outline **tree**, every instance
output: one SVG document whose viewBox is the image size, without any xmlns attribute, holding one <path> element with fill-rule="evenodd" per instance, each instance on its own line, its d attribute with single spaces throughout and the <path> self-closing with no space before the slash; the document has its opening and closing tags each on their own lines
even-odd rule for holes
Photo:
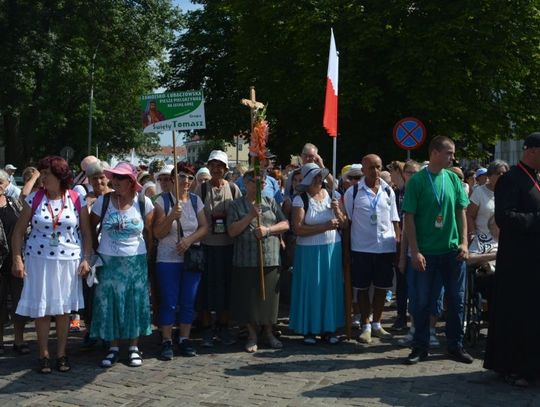
<svg viewBox="0 0 540 407">
<path fill-rule="evenodd" d="M 0 57 L 0 111 L 3 123 L 2 137 L 6 147 L 6 155 L 11 161 L 21 165 L 47 154 L 58 154 L 62 146 L 69 145 L 75 149 L 75 159 L 79 160 L 87 151 L 89 96 L 92 74 L 92 58 L 96 55 L 93 75 L 94 97 L 93 147 L 97 145 L 108 154 L 124 152 L 131 148 L 155 143 L 157 139 L 143 135 L 140 128 L 139 97 L 157 86 L 156 68 L 164 61 L 164 51 L 174 38 L 174 30 L 179 29 L 181 21 L 178 11 L 173 7 L 170 0 L 101 0 L 94 2 L 79 0 L 52 1 L 48 0 L 8 0 L 0 4 L 0 25 L 4 34 L 0 42 L 3 51 Z"/>
<path fill-rule="evenodd" d="M 172 51 L 170 75 L 163 80 L 171 88 L 202 87 L 207 97 L 208 135 L 228 138 L 247 127 L 246 114 L 237 106 L 239 98 L 245 97 L 249 85 L 256 85 L 258 99 L 268 103 L 268 117 L 271 123 L 271 147 L 283 157 L 288 153 L 298 152 L 305 141 L 315 142 L 326 157 L 330 156 L 331 142 L 322 129 L 322 114 L 330 27 L 334 27 L 337 45 L 340 54 L 339 157 L 343 164 L 357 161 L 367 152 L 377 152 L 387 160 L 406 155 L 391 142 L 392 128 L 399 118 L 415 115 L 425 123 L 429 135 L 444 134 L 456 139 L 460 155 L 480 156 L 498 140 L 526 134 L 537 126 L 540 107 L 538 89 L 540 66 L 538 46 L 540 39 L 539 1 L 500 2 L 491 0 L 458 1 L 454 2 L 396 0 L 389 2 L 370 0 L 357 1 L 303 0 L 292 2 L 232 1 L 197 1 L 203 8 L 186 16 L 186 31 L 178 39 Z M 414 156 L 425 158 L 425 147 Z"/>
</svg>

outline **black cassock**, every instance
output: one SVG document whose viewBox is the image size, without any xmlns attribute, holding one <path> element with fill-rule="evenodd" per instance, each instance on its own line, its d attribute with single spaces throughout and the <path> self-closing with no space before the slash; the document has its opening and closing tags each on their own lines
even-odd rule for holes
<svg viewBox="0 0 540 407">
<path fill-rule="evenodd" d="M 522 163 L 523 168 L 516 166 L 499 178 L 495 190 L 495 219 L 500 231 L 495 277 L 492 295 L 489 304 L 489 325 L 484 367 L 505 374 L 515 374 L 528 378 L 540 378 L 540 218 L 540 193 L 532 179 L 538 180 L 536 172 Z"/>
</svg>

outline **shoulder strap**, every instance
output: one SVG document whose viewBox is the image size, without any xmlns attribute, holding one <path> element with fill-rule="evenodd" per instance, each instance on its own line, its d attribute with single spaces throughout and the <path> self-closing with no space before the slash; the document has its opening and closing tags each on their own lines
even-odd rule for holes
<svg viewBox="0 0 540 407">
<path fill-rule="evenodd" d="M 143 193 L 139 192 L 138 195 L 138 199 L 139 209 L 144 223 L 145 217 L 145 210 L 146 212 L 145 203 L 145 196 Z"/>
<path fill-rule="evenodd" d="M 197 205 L 198 207 L 197 200 L 198 196 L 195 194 L 190 192 L 189 194 L 192 206 L 195 212 L 196 217 L 197 215 Z"/>
<path fill-rule="evenodd" d="M 174 206 L 174 202 L 173 202 L 171 194 L 168 192 L 162 192 L 161 195 L 162 198 L 164 203 L 164 207 L 165 215 L 167 215 L 169 211 L 170 207 Z"/>
<path fill-rule="evenodd" d="M 230 189 L 233 200 L 236 199 L 237 191 L 235 187 L 234 188 L 233 183 L 229 182 L 229 189 Z"/>
<path fill-rule="evenodd" d="M 35 194 L 33 199 L 31 208 L 32 210 L 32 216 L 33 216 L 37 208 L 40 204 L 45 194 L 45 190 L 42 188 L 40 188 Z"/>
<path fill-rule="evenodd" d="M 207 184 L 205 181 L 202 185 L 201 183 L 201 199 L 204 205 L 206 197 L 207 193 Z"/>
<path fill-rule="evenodd" d="M 81 210 L 81 206 L 80 195 L 75 191 L 69 188 L 68 193 L 70 197 L 70 198 L 74 204 L 75 207 L 78 213 L 80 214 Z"/>
<path fill-rule="evenodd" d="M 110 201 L 111 196 L 111 192 L 104 194 L 103 199 L 102 206 L 100 216 L 100 222 L 98 228 L 96 237 L 97 236 L 99 236 L 101 232 L 104 217 L 107 211 Z"/>
<path fill-rule="evenodd" d="M 309 196 L 308 198 L 307 192 L 302 192 L 300 195 L 303 202 L 304 212 L 305 210 L 306 214 L 309 206 Z"/>
<path fill-rule="evenodd" d="M 358 188 L 358 184 L 355 184 L 353 187 L 353 203 L 357 195 L 359 187 Z"/>
</svg>

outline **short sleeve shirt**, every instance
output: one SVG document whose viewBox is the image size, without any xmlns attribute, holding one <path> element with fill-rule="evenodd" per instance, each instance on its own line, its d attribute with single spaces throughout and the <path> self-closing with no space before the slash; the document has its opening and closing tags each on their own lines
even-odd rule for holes
<svg viewBox="0 0 540 407">
<path fill-rule="evenodd" d="M 347 189 L 344 198 L 344 202 L 348 217 L 351 219 L 351 249 L 356 252 L 375 253 L 391 253 L 396 251 L 396 236 L 393 222 L 400 222 L 394 191 L 384 180 L 380 180 L 380 186 L 376 195 L 365 183 L 365 179 L 362 179 L 358 184 L 357 194 L 353 202 L 354 186 Z M 376 217 L 376 223 L 372 223 L 371 219 L 374 214 Z"/>
<path fill-rule="evenodd" d="M 488 226 L 490 218 L 495 214 L 495 203 L 494 192 L 489 189 L 485 184 L 474 189 L 470 199 L 470 201 L 478 206 L 478 212 L 475 221 L 475 225 L 477 234 L 491 235 Z"/>
<path fill-rule="evenodd" d="M 456 215 L 456 210 L 466 208 L 469 202 L 458 176 L 449 170 L 443 169 L 437 174 L 428 173 L 428 169 L 426 168 L 412 176 L 407 185 L 404 198 L 403 207 L 403 212 L 414 214 L 418 247 L 421 254 L 436 255 L 448 253 L 457 249 L 460 243 L 460 238 Z M 438 216 L 442 218 L 443 227 L 439 228 L 435 226 Z M 444 185 L 444 192 L 440 206 L 435 194 L 440 197 Z"/>
<path fill-rule="evenodd" d="M 71 260 L 80 259 L 81 251 L 81 239 L 79 229 L 79 214 L 67 191 L 61 199 L 53 200 L 49 200 L 45 194 L 36 208 L 31 219 L 31 230 L 28 236 L 25 247 L 25 256 L 31 256 L 54 260 Z M 32 203 L 36 196 L 36 192 L 32 192 L 25 200 L 28 205 L 32 208 Z M 80 196 L 81 210 L 87 210 L 85 197 Z M 56 227 L 53 226 L 53 217 L 57 219 Z M 52 236 L 53 230 L 57 239 Z"/>
<path fill-rule="evenodd" d="M 251 223 L 241 234 L 234 238 L 234 244 L 233 265 L 237 267 L 257 267 L 259 263 L 258 260 L 258 247 L 257 240 L 253 232 L 257 225 L 257 219 L 252 219 Z M 268 227 L 287 219 L 274 199 L 270 198 L 264 197 L 261 206 L 262 212 L 261 221 L 261 225 Z M 264 267 L 280 265 L 280 237 L 273 235 L 262 239 L 264 258 Z M 231 205 L 227 217 L 227 223 L 230 224 L 236 222 L 246 216 L 251 211 L 251 204 L 244 198 L 236 199 Z"/>
<path fill-rule="evenodd" d="M 137 193 L 133 199 L 131 207 L 126 210 L 118 210 L 114 205 L 112 196 L 103 219 L 101 221 L 102 223 L 101 236 L 98 249 L 98 253 L 111 256 L 130 256 L 144 254 L 147 252 L 143 235 L 144 225 L 139 206 Z M 100 195 L 92 207 L 92 213 L 101 216 L 104 195 Z M 145 215 L 150 214 L 153 209 L 153 205 L 148 197 L 145 197 Z"/>
<path fill-rule="evenodd" d="M 159 240 L 156 262 L 177 263 L 184 262 L 182 254 L 181 256 L 176 249 L 177 236 L 177 222 L 173 221 L 169 234 L 163 238 Z M 197 202 L 197 214 L 194 209 L 190 198 L 185 202 L 180 202 L 182 209 L 182 213 L 180 221 L 183 233 L 185 237 L 192 235 L 198 229 L 198 224 L 197 215 L 199 213 L 204 210 L 202 202 L 198 196 L 196 196 Z M 155 205 L 159 206 L 163 209 L 165 209 L 163 195 L 160 195 L 156 200 Z M 172 202 L 169 202 L 169 212 L 175 204 L 176 200 L 170 193 L 169 196 Z M 199 243 L 195 243 L 195 245 L 199 245 Z"/>
</svg>

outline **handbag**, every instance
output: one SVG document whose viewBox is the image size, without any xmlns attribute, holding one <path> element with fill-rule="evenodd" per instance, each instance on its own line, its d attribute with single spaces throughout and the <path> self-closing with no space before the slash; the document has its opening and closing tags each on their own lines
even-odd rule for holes
<svg viewBox="0 0 540 407">
<path fill-rule="evenodd" d="M 203 247 L 199 245 L 192 245 L 184 254 L 184 271 L 189 272 L 195 272 L 202 273 L 204 269 L 205 265 L 205 259 Z"/>
</svg>

